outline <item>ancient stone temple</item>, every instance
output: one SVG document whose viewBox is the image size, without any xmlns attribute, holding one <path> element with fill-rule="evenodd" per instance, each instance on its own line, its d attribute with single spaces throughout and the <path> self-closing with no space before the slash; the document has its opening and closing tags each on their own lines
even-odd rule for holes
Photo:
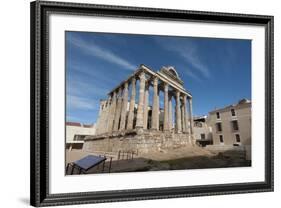
<svg viewBox="0 0 281 208">
<path fill-rule="evenodd" d="M 193 144 L 192 103 L 192 95 L 184 88 L 184 84 L 174 67 L 162 67 L 159 71 L 155 72 L 145 65 L 141 65 L 138 69 L 126 79 L 108 93 L 108 100 L 100 100 L 100 111 L 96 126 L 96 135 L 86 137 L 84 147 L 87 151 L 133 151 L 144 152 L 155 151 L 167 148 L 172 148 L 176 146 Z M 159 92 L 163 92 L 163 101 L 160 100 Z M 163 108 L 160 108 L 160 102 L 163 102 Z M 152 93 L 150 100 L 148 93 Z"/>
</svg>

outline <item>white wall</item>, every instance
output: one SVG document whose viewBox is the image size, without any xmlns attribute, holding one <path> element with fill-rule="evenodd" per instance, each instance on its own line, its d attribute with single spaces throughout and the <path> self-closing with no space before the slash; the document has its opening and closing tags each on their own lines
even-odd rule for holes
<svg viewBox="0 0 281 208">
<path fill-rule="evenodd" d="M 0 173 L 1 195 L 0 207 L 27 207 L 29 202 L 29 90 L 29 2 L 25 0 L 1 1 L 0 22 L 1 29 L 0 36 L 0 92 L 1 98 L 0 107 L 1 146 L 0 153 L 1 169 Z M 214 0 L 210 1 L 196 0 L 191 1 L 169 0 L 141 0 L 103 0 L 102 4 L 114 4 L 153 7 L 160 7 L 178 9 L 201 10 L 240 13 L 266 14 L 275 16 L 275 100 L 277 105 L 275 109 L 275 126 L 280 126 L 281 111 L 280 106 L 281 101 L 280 80 L 277 83 L 277 79 L 281 77 L 280 49 L 281 43 L 281 12 L 281 7 L 276 0 L 258 1 L 234 0 L 236 1 Z M 276 128 L 275 133 L 275 169 L 275 193 L 263 193 L 202 197 L 129 202 L 113 203 L 94 205 L 71 206 L 74 207 L 127 207 L 194 207 L 198 208 L 203 207 L 221 207 L 236 208 L 238 204 L 245 206 L 258 207 L 269 207 L 272 203 L 273 207 L 277 207 L 280 202 L 280 183 L 281 145 L 280 141 L 281 135 L 281 128 Z M 98 3 L 98 0 L 87 1 L 87 2 Z M 14 125 L 17 125 L 16 132 Z"/>
<path fill-rule="evenodd" d="M 77 135 L 93 135 L 95 134 L 95 130 L 96 130 L 95 126 L 91 127 L 75 126 L 67 125 L 66 128 L 66 142 L 68 143 L 72 143 L 70 142 L 74 141 L 74 136 Z"/>
<path fill-rule="evenodd" d="M 202 127 L 196 127 L 198 126 L 193 127 L 193 131 L 195 139 L 197 140 L 201 139 L 201 134 L 205 134 L 205 139 L 207 140 L 211 140 L 212 138 L 212 127 L 206 125 L 206 123 L 202 123 Z"/>
</svg>

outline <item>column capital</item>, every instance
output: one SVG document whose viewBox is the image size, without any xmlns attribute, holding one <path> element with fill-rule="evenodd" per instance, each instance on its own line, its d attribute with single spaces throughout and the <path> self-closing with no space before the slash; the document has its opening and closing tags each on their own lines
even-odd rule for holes
<svg viewBox="0 0 281 208">
<path fill-rule="evenodd" d="M 145 72 L 143 71 L 141 71 L 138 76 L 139 76 L 140 79 L 145 79 Z"/>
<path fill-rule="evenodd" d="M 168 97 L 169 101 L 172 100 L 173 96 L 169 94 Z"/>
<path fill-rule="evenodd" d="M 124 84 L 124 88 L 127 89 L 128 87 L 128 82 L 125 82 Z"/>
<path fill-rule="evenodd" d="M 153 76 L 153 84 L 154 86 L 158 86 L 158 82 L 159 78 L 155 76 L 154 78 Z"/>
<path fill-rule="evenodd" d="M 134 75 L 130 80 L 131 82 L 131 84 L 135 84 L 136 83 L 136 79 Z"/>
<path fill-rule="evenodd" d="M 170 91 L 168 94 L 169 100 L 171 100 L 174 96 L 172 92 Z"/>
<path fill-rule="evenodd" d="M 117 94 L 120 94 L 122 92 L 122 88 L 120 86 L 117 90 Z"/>
<path fill-rule="evenodd" d="M 122 91 L 123 91 L 122 87 L 119 87 L 117 90 L 117 98 L 122 97 Z"/>
</svg>

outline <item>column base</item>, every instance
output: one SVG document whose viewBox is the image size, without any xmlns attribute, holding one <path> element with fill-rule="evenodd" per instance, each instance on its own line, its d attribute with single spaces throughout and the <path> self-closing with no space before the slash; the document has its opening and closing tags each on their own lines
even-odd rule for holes
<svg viewBox="0 0 281 208">
<path fill-rule="evenodd" d="M 172 132 L 171 131 L 170 129 L 164 129 L 163 132 L 168 133 Z"/>
<path fill-rule="evenodd" d="M 159 131 L 159 129 L 155 128 L 151 128 L 148 130 L 153 131 Z"/>
<path fill-rule="evenodd" d="M 143 126 L 136 126 L 135 129 L 138 135 L 139 134 L 144 132 Z"/>
</svg>

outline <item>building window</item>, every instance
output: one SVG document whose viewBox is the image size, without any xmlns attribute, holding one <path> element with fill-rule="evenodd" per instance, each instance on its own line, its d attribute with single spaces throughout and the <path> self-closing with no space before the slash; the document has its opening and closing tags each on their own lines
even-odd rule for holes
<svg viewBox="0 0 281 208">
<path fill-rule="evenodd" d="M 217 132 L 221 132 L 222 130 L 222 123 L 218 122 L 220 123 L 216 123 L 216 130 Z"/>
<path fill-rule="evenodd" d="M 74 135 L 74 139 L 72 140 L 77 141 L 78 141 L 78 135 Z"/>
<path fill-rule="evenodd" d="M 235 110 L 233 109 L 231 109 L 231 114 L 232 116 L 236 116 Z"/>
<path fill-rule="evenodd" d="M 201 122 L 196 121 L 195 123 L 194 121 L 194 126 L 197 127 L 202 128 L 203 126 Z"/>
<path fill-rule="evenodd" d="M 201 140 L 205 140 L 205 134 L 201 134 Z"/>
<path fill-rule="evenodd" d="M 220 143 L 223 143 L 224 142 L 223 137 L 223 135 L 219 135 Z"/>
<path fill-rule="evenodd" d="M 232 126 L 233 131 L 238 131 L 239 129 L 238 125 L 238 121 L 236 120 L 232 121 L 231 120 Z"/>
<path fill-rule="evenodd" d="M 84 141 L 84 140 L 86 136 L 84 135 L 75 135 L 74 137 L 74 141 Z"/>
<path fill-rule="evenodd" d="M 216 113 L 217 119 L 220 119 L 220 113 L 218 112 Z"/>
<path fill-rule="evenodd" d="M 236 142 L 240 143 L 240 135 L 238 134 L 234 135 L 236 136 Z"/>
</svg>

